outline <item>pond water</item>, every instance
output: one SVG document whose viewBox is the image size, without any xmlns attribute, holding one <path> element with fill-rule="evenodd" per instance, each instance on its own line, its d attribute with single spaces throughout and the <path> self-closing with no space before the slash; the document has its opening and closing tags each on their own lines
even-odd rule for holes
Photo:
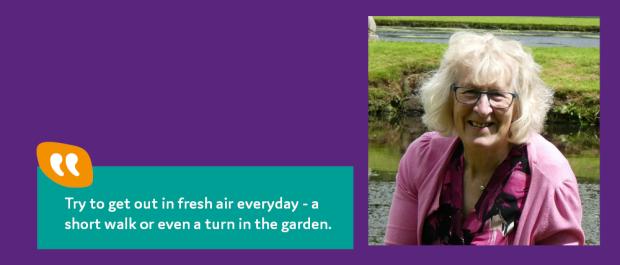
<svg viewBox="0 0 620 265">
<path fill-rule="evenodd" d="M 377 26 L 377 33 L 381 40 L 404 42 L 420 42 L 447 43 L 449 36 L 455 32 L 464 30 L 478 32 L 489 32 L 495 35 L 516 40 L 527 46 L 540 47 L 594 47 L 598 48 L 600 45 L 600 37 L 599 33 L 585 32 L 535 31 L 490 30 L 470 29 L 442 28 L 429 28 L 385 26 Z"/>
<path fill-rule="evenodd" d="M 382 242 L 394 185 L 394 180 L 399 161 L 409 144 L 427 130 L 423 124 L 419 115 L 412 115 L 392 122 L 380 117 L 369 117 L 369 244 L 378 244 Z M 583 227 L 586 232 L 586 244 L 599 244 L 599 218 L 600 210 L 599 206 L 600 196 L 599 180 L 600 174 L 600 154 L 599 149 L 600 143 L 598 127 L 582 127 L 578 125 L 547 123 L 543 136 L 555 145 L 568 159 L 580 185 L 580 193 L 584 212 Z"/>
</svg>

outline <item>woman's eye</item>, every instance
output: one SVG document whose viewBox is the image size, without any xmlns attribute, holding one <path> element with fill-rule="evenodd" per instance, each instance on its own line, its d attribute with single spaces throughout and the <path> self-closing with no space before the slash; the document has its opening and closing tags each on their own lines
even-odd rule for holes
<svg viewBox="0 0 620 265">
<path fill-rule="evenodd" d="M 479 94 L 479 92 L 475 90 L 467 90 L 462 93 L 464 94 L 471 95 L 475 95 Z"/>
<path fill-rule="evenodd" d="M 501 99 L 506 97 L 506 95 L 502 93 L 488 93 L 489 97 L 496 99 Z"/>
</svg>

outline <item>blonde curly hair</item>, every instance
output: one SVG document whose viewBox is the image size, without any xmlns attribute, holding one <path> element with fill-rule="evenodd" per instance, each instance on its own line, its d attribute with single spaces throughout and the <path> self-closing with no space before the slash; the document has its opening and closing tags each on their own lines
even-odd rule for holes
<svg viewBox="0 0 620 265">
<path fill-rule="evenodd" d="M 525 143 L 530 133 L 539 132 L 543 129 L 546 115 L 551 106 L 553 98 L 553 90 L 547 86 L 540 77 L 541 68 L 534 60 L 530 52 L 524 49 L 519 42 L 512 40 L 502 40 L 489 33 L 483 34 L 477 34 L 469 32 L 457 32 L 451 36 L 447 50 L 444 54 L 440 67 L 420 88 L 420 96 L 425 112 L 422 118 L 424 123 L 429 129 L 437 131 L 445 136 L 455 135 L 455 127 L 453 122 L 452 111 L 451 85 L 459 81 L 459 77 L 466 76 L 473 86 L 482 86 L 494 84 L 506 84 L 510 90 L 517 92 L 518 96 L 515 100 L 515 114 L 511 126 L 508 141 L 517 144 Z"/>
</svg>

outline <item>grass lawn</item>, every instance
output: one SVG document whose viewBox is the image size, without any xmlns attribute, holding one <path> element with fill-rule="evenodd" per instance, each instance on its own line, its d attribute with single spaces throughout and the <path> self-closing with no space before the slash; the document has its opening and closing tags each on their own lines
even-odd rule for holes
<svg viewBox="0 0 620 265">
<path fill-rule="evenodd" d="M 600 91 L 600 50 L 596 48 L 543 47 L 534 47 L 532 51 L 536 61 L 543 67 L 542 79 L 557 90 L 596 92 Z M 438 68 L 443 53 L 448 46 L 444 44 L 405 42 L 390 42 L 378 41 L 369 43 L 369 62 L 368 67 L 369 85 L 386 84 L 400 81 L 403 76 L 411 73 L 429 71 Z"/>
<path fill-rule="evenodd" d="M 438 67 L 440 58 L 447 46 L 442 44 L 426 43 L 387 42 L 378 41 L 376 42 L 369 42 L 369 63 L 368 67 L 369 83 L 374 85 L 394 82 L 398 82 L 403 76 L 412 73 L 430 71 Z"/>
<path fill-rule="evenodd" d="M 563 90 L 597 92 L 600 90 L 600 49 L 596 48 L 575 48 L 555 47 L 551 48 L 547 47 L 537 47 L 533 49 L 535 59 L 543 68 L 542 77 L 547 83 L 558 90 Z"/>
</svg>

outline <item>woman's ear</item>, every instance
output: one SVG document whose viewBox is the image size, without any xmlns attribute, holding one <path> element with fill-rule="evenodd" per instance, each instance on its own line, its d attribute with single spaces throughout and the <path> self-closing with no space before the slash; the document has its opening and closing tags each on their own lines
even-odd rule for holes
<svg viewBox="0 0 620 265">
<path fill-rule="evenodd" d="M 514 100 L 513 105 L 513 113 L 511 122 L 513 122 L 521 117 L 521 105 L 518 98 Z"/>
</svg>

